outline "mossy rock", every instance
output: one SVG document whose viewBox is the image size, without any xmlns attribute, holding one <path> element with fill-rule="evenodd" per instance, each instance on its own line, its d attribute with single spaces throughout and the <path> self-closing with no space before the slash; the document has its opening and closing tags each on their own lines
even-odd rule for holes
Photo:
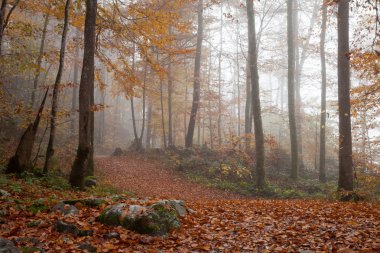
<svg viewBox="0 0 380 253">
<path fill-rule="evenodd" d="M 178 229 L 180 226 L 180 216 L 185 216 L 187 212 L 182 201 L 175 201 L 163 200 L 147 207 L 135 205 L 118 204 L 107 208 L 98 216 L 96 220 L 104 224 L 114 226 L 120 225 L 128 229 L 142 234 L 157 235 L 164 235 L 173 229 Z M 180 208 L 183 207 L 183 210 Z"/>
<path fill-rule="evenodd" d="M 63 201 L 64 204 L 73 205 L 80 203 L 86 206 L 91 207 L 97 207 L 102 205 L 106 203 L 107 202 L 103 199 L 97 198 L 93 198 L 95 199 L 83 199 L 67 200 Z"/>
<path fill-rule="evenodd" d="M 108 207 L 96 218 L 96 222 L 97 221 L 106 225 L 115 226 L 121 225 L 120 224 L 120 219 L 124 209 L 126 205 L 124 204 L 116 204 L 116 205 Z"/>
</svg>

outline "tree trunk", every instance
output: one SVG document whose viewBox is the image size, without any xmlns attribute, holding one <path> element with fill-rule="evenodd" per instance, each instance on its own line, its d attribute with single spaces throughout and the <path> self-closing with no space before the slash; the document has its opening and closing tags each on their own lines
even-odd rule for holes
<svg viewBox="0 0 380 253">
<path fill-rule="evenodd" d="M 207 82 L 208 94 L 208 112 L 209 126 L 210 144 L 210 148 L 212 149 L 214 148 L 213 137 L 212 117 L 212 113 L 211 98 L 211 77 L 212 65 L 211 52 L 209 55 L 208 78 Z"/>
<path fill-rule="evenodd" d="M 70 0 L 66 0 L 65 9 L 64 23 L 62 35 L 59 62 L 59 66 L 56 78 L 53 89 L 52 105 L 50 123 L 50 133 L 49 140 L 46 153 L 46 157 L 44 165 L 43 172 L 45 175 L 51 167 L 51 159 L 54 154 L 54 145 L 56 129 L 56 122 L 58 107 L 58 102 L 59 92 L 62 75 L 64 68 L 64 60 L 65 56 L 66 40 L 69 22 L 69 14 Z"/>
<path fill-rule="evenodd" d="M 196 117 L 199 105 L 200 99 L 200 77 L 201 61 L 201 57 L 203 37 L 203 0 L 198 0 L 198 22 L 197 41 L 196 54 L 194 68 L 194 72 L 193 95 L 193 99 L 192 106 L 186 139 L 185 145 L 187 149 L 188 148 L 192 147 L 193 143 L 193 137 L 195 126 Z"/>
<path fill-rule="evenodd" d="M 255 23 L 254 11 L 253 0 L 246 0 L 247 6 L 248 26 L 249 46 L 249 64 L 251 73 L 252 95 L 252 110 L 254 122 L 255 139 L 256 155 L 256 184 L 259 189 L 263 189 L 265 184 L 265 175 L 264 162 L 265 158 L 264 141 L 264 136 L 262 123 L 261 110 L 260 95 L 259 80 L 257 58 L 256 36 Z"/>
<path fill-rule="evenodd" d="M 15 155 L 11 157 L 7 166 L 6 173 L 17 173 L 19 174 L 32 168 L 31 157 L 32 151 L 34 144 L 35 138 L 44 107 L 48 93 L 49 87 L 46 91 L 33 124 L 31 122 L 27 128 L 22 136 L 17 148 Z"/>
<path fill-rule="evenodd" d="M 7 4 L 7 0 L 2 0 L 2 2 L 0 8 L 0 58 L 2 55 L 2 47 L 4 26 L 6 11 Z"/>
<path fill-rule="evenodd" d="M 241 100 L 240 81 L 240 72 L 239 47 L 240 46 L 239 42 L 240 36 L 240 24 L 241 23 L 237 22 L 237 30 L 236 34 L 237 38 L 236 49 L 236 61 L 237 77 L 237 81 L 236 86 L 237 84 L 237 89 L 238 95 L 237 93 L 238 99 L 238 120 L 237 129 L 239 141 L 239 149 L 241 149 L 241 138 L 240 140 L 241 134 Z"/>
<path fill-rule="evenodd" d="M 77 32 L 75 40 L 76 44 L 75 48 L 74 65 L 74 76 L 73 80 L 74 84 L 72 96 L 72 103 L 71 110 L 72 114 L 71 119 L 71 134 L 74 135 L 76 131 L 77 127 L 76 128 L 77 110 L 78 93 L 79 77 L 79 53 L 80 49 L 79 44 L 80 37 L 79 30 L 77 30 Z"/>
<path fill-rule="evenodd" d="M 45 16 L 43 29 L 40 47 L 39 53 L 37 61 L 37 68 L 34 79 L 33 84 L 33 88 L 31 100 L 31 106 L 33 109 L 35 102 L 35 95 L 37 90 L 39 77 L 41 72 L 41 68 L 44 50 L 45 42 L 46 38 L 47 28 L 49 20 L 49 14 L 46 14 Z"/>
<path fill-rule="evenodd" d="M 217 126 L 218 140 L 219 148 L 222 144 L 222 131 L 221 127 L 222 117 L 222 92 L 221 94 L 222 78 L 221 74 L 222 70 L 221 67 L 222 63 L 222 59 L 223 41 L 223 4 L 221 1 L 220 6 L 221 4 L 220 11 L 220 41 L 219 39 L 220 46 L 218 58 L 218 113 Z"/>
<path fill-rule="evenodd" d="M 4 32 L 9 22 L 9 20 L 13 12 L 17 6 L 19 4 L 20 0 L 16 0 L 13 5 L 9 11 L 7 15 L 6 14 L 7 0 L 2 0 L 2 2 L 0 6 L 0 58 L 2 55 L 2 45 Z"/>
<path fill-rule="evenodd" d="M 147 125 L 146 142 L 146 148 L 149 149 L 153 146 L 151 146 L 152 130 L 152 106 L 151 101 L 148 101 L 148 105 L 147 120 Z"/>
<path fill-rule="evenodd" d="M 165 150 L 167 147 L 166 135 L 165 124 L 164 110 L 163 95 L 163 82 L 161 78 L 160 79 L 160 96 L 161 114 L 161 122 L 163 134 L 163 146 Z"/>
<path fill-rule="evenodd" d="M 339 116 L 339 173 L 338 188 L 343 190 L 352 191 L 354 187 L 353 185 L 352 150 L 351 122 L 350 101 L 350 75 L 349 42 L 349 0 L 340 0 L 338 3 L 338 78 L 338 94 Z"/>
<path fill-rule="evenodd" d="M 245 142 L 246 146 L 245 147 L 247 153 L 250 149 L 250 146 L 252 130 L 252 114 L 251 109 L 252 111 L 251 90 L 251 76 L 248 57 L 246 63 L 246 96 L 245 115 Z"/>
<path fill-rule="evenodd" d="M 143 101 L 142 116 L 143 114 L 141 130 L 139 140 L 139 145 L 140 149 L 143 149 L 143 142 L 142 142 L 144 134 L 145 127 L 146 109 L 146 88 L 147 70 L 147 62 L 145 62 L 144 72 L 143 87 Z"/>
<path fill-rule="evenodd" d="M 321 69 L 322 82 L 321 91 L 321 102 L 320 125 L 320 143 L 319 166 L 319 180 L 322 182 L 326 182 L 326 172 L 325 163 L 326 149 L 325 145 L 326 145 L 325 135 L 326 123 L 326 88 L 327 84 L 326 65 L 325 42 L 326 35 L 327 15 L 327 0 L 324 0 L 322 7 L 322 21 L 320 41 L 320 47 Z"/>
<path fill-rule="evenodd" d="M 168 145 L 169 147 L 173 146 L 173 134 L 172 125 L 173 127 L 172 118 L 172 100 L 173 86 L 172 73 L 171 56 L 169 55 L 168 74 L 167 73 L 168 77 Z"/>
<path fill-rule="evenodd" d="M 287 0 L 287 23 L 288 57 L 288 100 L 289 122 L 290 135 L 291 147 L 291 178 L 298 179 L 298 153 L 297 134 L 295 114 L 295 67 L 294 36 L 293 31 L 294 27 L 293 20 L 293 0 Z"/>
<path fill-rule="evenodd" d="M 91 133 L 93 121 L 91 121 L 91 113 L 93 104 L 94 68 L 95 42 L 95 32 L 97 9 L 97 0 L 86 0 L 86 15 L 85 20 L 84 43 L 84 48 L 83 65 L 80 84 L 79 95 L 79 142 L 76 159 L 75 159 L 70 176 L 70 184 L 74 187 L 84 188 L 84 178 L 89 166 L 93 164 L 91 153 L 92 153 L 93 149 Z"/>
</svg>

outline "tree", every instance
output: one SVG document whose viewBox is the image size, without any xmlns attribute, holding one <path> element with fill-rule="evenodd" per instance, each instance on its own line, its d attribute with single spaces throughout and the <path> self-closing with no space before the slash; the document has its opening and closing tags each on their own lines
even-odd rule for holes
<svg viewBox="0 0 380 253">
<path fill-rule="evenodd" d="M 85 19 L 83 64 L 79 92 L 79 141 L 76 158 L 75 159 L 70 176 L 70 184 L 74 187 L 84 188 L 84 180 L 85 174 L 89 166 L 93 163 L 91 154 L 93 150 L 92 133 L 93 126 L 90 125 L 94 123 L 91 119 L 91 115 L 93 108 L 93 95 L 92 89 L 94 85 L 94 66 L 95 44 L 95 31 L 97 11 L 97 0 L 86 0 L 86 14 Z"/>
<path fill-rule="evenodd" d="M 255 22 L 253 0 L 246 0 L 247 6 L 248 26 L 249 46 L 249 67 L 251 75 L 252 109 L 253 118 L 254 122 L 255 144 L 256 150 L 256 182 L 259 189 L 263 189 L 265 182 L 265 177 L 264 162 L 265 158 L 264 141 L 264 136 L 262 123 L 261 110 L 260 95 L 259 80 L 258 69 L 257 56 L 256 35 Z"/>
<path fill-rule="evenodd" d="M 298 153 L 297 134 L 295 114 L 295 59 L 294 36 L 293 29 L 294 31 L 293 12 L 293 0 L 287 0 L 287 31 L 288 53 L 288 105 L 290 137 L 291 145 L 291 176 L 294 180 L 298 178 Z"/>
<path fill-rule="evenodd" d="M 327 13 L 327 1 L 323 0 L 322 7 L 322 22 L 320 40 L 320 46 L 321 68 L 321 75 L 322 79 L 321 88 L 321 100 L 320 123 L 320 143 L 319 166 L 319 179 L 322 183 L 326 181 L 325 159 L 326 153 L 326 142 L 325 138 L 326 130 L 325 132 L 326 126 L 326 86 L 327 82 L 326 69 L 326 64 L 325 41 L 326 35 Z"/>
<path fill-rule="evenodd" d="M 27 128 L 23 134 L 17 147 L 15 155 L 11 157 L 7 166 L 6 173 L 17 173 L 19 174 L 32 168 L 31 157 L 32 151 L 34 144 L 35 138 L 39 125 L 42 114 L 48 93 L 49 87 L 46 91 L 36 116 L 34 122 L 29 124 Z"/>
<path fill-rule="evenodd" d="M 338 78 L 338 94 L 339 116 L 339 170 L 338 189 L 352 191 L 354 186 L 353 185 L 352 143 L 351 128 L 350 84 L 350 78 L 349 31 L 349 0 L 340 0 L 338 3 Z"/>
<path fill-rule="evenodd" d="M 56 128 L 56 122 L 58 107 L 58 100 L 60 84 L 64 67 L 64 63 L 66 43 L 66 38 L 68 29 L 70 0 L 66 0 L 65 8 L 65 12 L 64 23 L 61 41 L 61 46 L 59 60 L 59 65 L 57 74 L 53 89 L 52 106 L 50 120 L 50 133 L 49 140 L 46 153 L 46 157 L 43 170 L 44 174 L 46 174 L 51 165 L 51 159 L 54 154 L 54 144 Z"/>
<path fill-rule="evenodd" d="M 33 107 L 35 103 L 35 95 L 38 85 L 38 83 L 39 77 L 41 73 L 41 66 L 44 53 L 45 41 L 46 40 L 47 28 L 49 21 L 49 14 L 45 14 L 45 17 L 43 29 L 41 41 L 39 53 L 37 61 L 37 67 L 35 75 L 33 84 L 33 88 L 31 102 L 31 106 Z"/>
<path fill-rule="evenodd" d="M 0 57 L 2 54 L 2 45 L 4 32 L 9 22 L 9 20 L 13 12 L 17 6 L 19 4 L 20 0 L 16 0 L 7 14 L 6 11 L 8 3 L 8 0 L 2 0 L 0 7 Z"/>
<path fill-rule="evenodd" d="M 193 141 L 193 137 L 195 126 L 196 118 L 200 100 L 200 79 L 201 57 L 203 37 L 203 0 L 198 0 L 198 23 L 197 40 L 196 53 L 194 69 L 193 93 L 192 107 L 188 127 L 185 144 L 186 148 L 192 147 Z"/>
</svg>

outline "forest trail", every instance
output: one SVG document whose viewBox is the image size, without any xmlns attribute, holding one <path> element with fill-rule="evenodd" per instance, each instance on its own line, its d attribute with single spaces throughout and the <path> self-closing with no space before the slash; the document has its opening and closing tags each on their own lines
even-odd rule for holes
<svg viewBox="0 0 380 253">
<path fill-rule="evenodd" d="M 127 156 L 117 157 L 100 157 L 96 158 L 96 170 L 95 174 L 103 181 L 119 189 L 130 191 L 142 197 L 176 198 L 186 200 L 221 200 L 242 199 L 242 196 L 225 191 L 212 188 L 186 180 L 185 178 L 176 171 L 166 168 L 165 165 L 151 158 L 145 157 L 139 154 L 128 154 Z"/>
</svg>

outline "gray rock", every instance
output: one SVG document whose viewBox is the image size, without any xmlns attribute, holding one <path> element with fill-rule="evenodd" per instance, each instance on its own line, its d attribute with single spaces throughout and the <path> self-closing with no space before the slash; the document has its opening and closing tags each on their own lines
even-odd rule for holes
<svg viewBox="0 0 380 253">
<path fill-rule="evenodd" d="M 0 189 L 0 197 L 7 197 L 11 195 L 10 193 L 2 189 Z"/>
<path fill-rule="evenodd" d="M 97 180 L 94 178 L 86 178 L 84 182 L 85 187 L 90 187 L 88 188 L 92 187 L 95 187 L 97 184 Z"/>
<path fill-rule="evenodd" d="M 114 226 L 120 225 L 126 228 L 143 234 L 158 235 L 163 235 L 174 229 L 178 229 L 180 226 L 180 222 L 179 217 L 184 217 L 187 213 L 187 211 L 183 201 L 175 200 L 163 200 L 149 206 L 118 204 L 107 208 L 95 219 L 104 224 Z"/>
<path fill-rule="evenodd" d="M 85 243 L 81 243 L 78 248 L 82 250 L 85 250 L 91 253 L 95 253 L 97 252 L 97 248 L 89 243 L 87 242 L 83 242 Z"/>
<path fill-rule="evenodd" d="M 179 216 L 182 217 L 186 216 L 188 213 L 187 209 L 185 205 L 185 202 L 181 200 L 162 200 L 158 203 L 165 205 L 169 205 L 174 208 Z"/>
<path fill-rule="evenodd" d="M 59 220 L 58 220 L 55 225 L 55 229 L 59 232 L 64 233 L 70 233 L 74 235 L 75 236 L 92 236 L 93 234 L 93 230 L 82 230 L 78 229 L 75 225 L 66 223 Z"/>
<path fill-rule="evenodd" d="M 105 209 L 96 219 L 98 221 L 106 225 L 115 226 L 121 225 L 120 224 L 120 218 L 126 205 L 124 204 L 118 204 L 114 205 Z"/>
<path fill-rule="evenodd" d="M 93 207 L 97 207 L 101 205 L 106 203 L 106 201 L 100 198 L 93 198 L 88 199 L 80 199 L 68 200 L 62 201 L 63 203 L 71 205 L 76 205 L 74 204 L 80 203 L 86 206 Z"/>
<path fill-rule="evenodd" d="M 62 201 L 60 202 L 54 206 L 51 210 L 55 212 L 56 211 L 60 211 L 62 214 L 67 215 L 73 214 L 77 214 L 79 211 L 75 206 L 68 204 L 64 203 L 64 201 Z"/>
<path fill-rule="evenodd" d="M 112 232 L 108 233 L 102 236 L 106 239 L 120 239 L 120 234 L 116 232 Z"/>
<path fill-rule="evenodd" d="M 19 253 L 20 251 L 15 247 L 14 243 L 4 238 L 0 237 L 0 253 Z"/>
</svg>

